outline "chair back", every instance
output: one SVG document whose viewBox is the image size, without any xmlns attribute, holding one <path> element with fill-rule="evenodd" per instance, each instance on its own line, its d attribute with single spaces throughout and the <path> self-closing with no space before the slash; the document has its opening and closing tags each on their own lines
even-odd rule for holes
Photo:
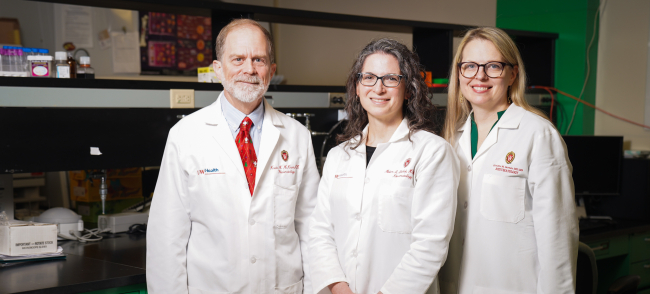
<svg viewBox="0 0 650 294">
<path fill-rule="evenodd" d="M 576 294 L 596 294 L 598 278 L 598 272 L 595 255 L 592 249 L 584 243 L 580 242 L 579 246 L 577 262 L 576 285 Z"/>
</svg>

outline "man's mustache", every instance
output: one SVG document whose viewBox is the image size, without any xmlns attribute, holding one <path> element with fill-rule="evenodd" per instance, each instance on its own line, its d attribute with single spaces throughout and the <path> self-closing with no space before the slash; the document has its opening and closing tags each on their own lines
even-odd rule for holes
<svg viewBox="0 0 650 294">
<path fill-rule="evenodd" d="M 237 82 L 256 83 L 260 84 L 262 82 L 260 78 L 256 76 L 239 76 L 232 79 L 234 80 L 232 81 Z"/>
</svg>

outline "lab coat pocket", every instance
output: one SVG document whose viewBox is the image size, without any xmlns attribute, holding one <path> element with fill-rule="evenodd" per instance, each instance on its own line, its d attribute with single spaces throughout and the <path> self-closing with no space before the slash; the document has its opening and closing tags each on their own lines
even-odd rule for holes
<svg viewBox="0 0 650 294">
<path fill-rule="evenodd" d="M 280 186 L 275 184 L 273 188 L 274 206 L 274 227 L 283 229 L 288 227 L 292 223 L 294 219 L 295 207 L 297 196 L 297 187 L 298 186 L 294 185 L 287 187 Z"/>
<path fill-rule="evenodd" d="M 413 187 L 393 187 L 380 187 L 379 191 L 378 220 L 380 229 L 385 232 L 395 233 L 410 234 L 412 230 L 411 219 L 411 212 L 413 192 Z"/>
<path fill-rule="evenodd" d="M 303 292 L 303 279 L 300 279 L 298 282 L 286 287 L 276 287 L 274 293 L 275 294 L 302 294 Z"/>
<path fill-rule="evenodd" d="M 511 177 L 489 174 L 485 174 L 483 179 L 481 191 L 480 210 L 483 217 L 489 220 L 513 223 L 517 223 L 524 218 L 525 207 L 524 201 L 525 197 L 526 179 L 519 177 Z"/>
</svg>

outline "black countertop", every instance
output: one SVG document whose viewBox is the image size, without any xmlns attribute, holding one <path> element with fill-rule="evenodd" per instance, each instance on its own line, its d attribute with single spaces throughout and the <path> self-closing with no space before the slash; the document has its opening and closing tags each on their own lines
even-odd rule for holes
<svg viewBox="0 0 650 294">
<path fill-rule="evenodd" d="M 0 293 L 46 293 L 50 294 L 67 293 L 80 293 L 146 283 L 146 240 L 144 235 L 138 236 L 123 234 L 116 235 L 106 235 L 102 241 L 96 242 L 81 243 L 76 241 L 59 241 L 59 245 L 67 255 L 66 260 L 55 260 L 24 263 L 2 268 L 0 268 Z"/>
<path fill-rule="evenodd" d="M 627 235 L 637 233 L 642 233 L 650 231 L 650 221 L 646 221 L 626 220 L 618 219 L 611 222 L 607 222 L 599 221 L 604 226 L 591 229 L 581 229 L 579 240 L 585 243 L 606 239 L 618 236 Z M 584 224 L 584 220 L 582 220 L 580 224 Z"/>
<path fill-rule="evenodd" d="M 35 262 L 26 263 L 0 268 L 0 293 L 46 293 L 51 294 L 66 293 L 80 293 L 146 283 L 146 239 L 144 235 L 108 234 L 99 242 L 82 243 L 75 241 L 59 241 L 59 245 L 67 255 L 67 259 Z M 587 243 L 613 237 L 650 231 L 650 221 L 640 221 L 619 220 L 599 228 L 580 231 L 580 241 Z"/>
</svg>

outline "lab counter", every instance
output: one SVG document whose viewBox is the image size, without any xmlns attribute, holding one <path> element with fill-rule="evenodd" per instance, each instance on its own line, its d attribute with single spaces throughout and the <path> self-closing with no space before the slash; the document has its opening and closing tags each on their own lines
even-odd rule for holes
<svg viewBox="0 0 650 294">
<path fill-rule="evenodd" d="M 75 241 L 58 241 L 67 257 L 65 260 L 55 260 L 26 263 L 0 268 L 0 293 L 46 293 L 51 294 L 66 293 L 81 293 L 122 287 L 146 283 L 146 240 L 144 235 L 138 236 L 124 234 L 108 235 L 101 241 L 95 242 L 82 243 Z"/>
</svg>

